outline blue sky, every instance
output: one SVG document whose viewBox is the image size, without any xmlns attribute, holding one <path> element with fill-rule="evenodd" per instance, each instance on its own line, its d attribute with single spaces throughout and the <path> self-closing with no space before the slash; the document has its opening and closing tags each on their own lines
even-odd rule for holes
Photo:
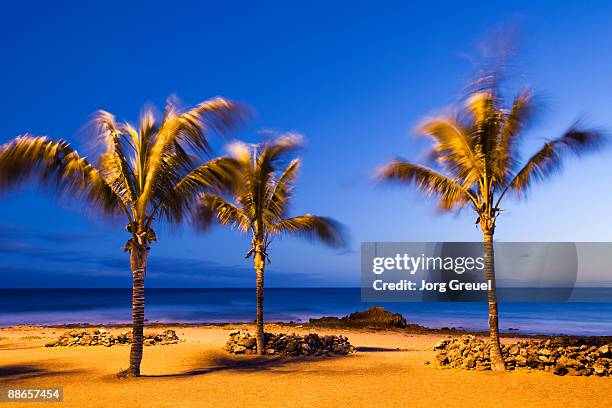
<svg viewBox="0 0 612 408">
<path fill-rule="evenodd" d="M 470 213 L 439 215 L 430 201 L 410 189 L 374 186 L 370 179 L 373 169 L 395 155 L 417 159 L 428 145 L 414 137 L 414 128 L 421 118 L 454 102 L 473 67 L 463 55 L 474 54 L 478 43 L 502 25 L 519 27 L 521 51 L 515 62 L 518 82 L 533 86 L 547 106 L 525 140 L 525 156 L 548 138 L 557 136 L 579 116 L 590 124 L 612 129 L 612 56 L 610 50 L 612 6 L 603 2 L 503 2 L 491 7 L 491 2 L 293 2 L 230 2 L 183 2 L 179 5 L 159 2 L 56 2 L 7 3 L 0 18 L 0 87 L 4 101 L 0 126 L 1 142 L 25 132 L 65 138 L 82 148 L 88 141 L 81 129 L 96 109 L 110 110 L 119 118 L 135 122 L 143 104 L 150 102 L 162 107 L 167 95 L 175 93 L 188 105 L 219 95 L 249 104 L 258 114 L 237 136 L 253 143 L 263 129 L 301 132 L 308 140 L 293 213 L 309 212 L 335 217 L 350 229 L 351 249 L 339 251 L 290 238 L 275 241 L 270 251 L 272 261 L 267 274 L 268 286 L 357 286 L 359 279 L 359 245 L 361 241 L 473 241 L 481 238 Z M 85 214 L 82 203 L 57 200 L 34 187 L 26 187 L 0 198 L 0 272 L 4 287 L 129 287 L 131 277 L 122 247 L 128 237 L 121 224 L 108 224 L 94 214 Z M 507 201 L 495 237 L 501 241 L 612 241 L 612 174 L 609 170 L 610 151 L 566 164 L 563 175 L 533 189 L 527 202 Z M 254 278 L 249 261 L 243 259 L 250 241 L 236 232 L 219 228 L 204 236 L 184 228 L 158 227 L 160 238 L 151 251 L 147 285 L 161 287 L 204 287 L 253 286 Z M 221 140 L 213 141 L 221 153 Z"/>
</svg>

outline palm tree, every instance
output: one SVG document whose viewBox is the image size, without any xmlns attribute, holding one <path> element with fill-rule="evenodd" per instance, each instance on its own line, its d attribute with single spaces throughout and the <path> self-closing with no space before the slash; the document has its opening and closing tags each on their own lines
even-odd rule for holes
<svg viewBox="0 0 612 408">
<path fill-rule="evenodd" d="M 331 246 L 338 246 L 344 243 L 340 225 L 331 219 L 308 214 L 286 218 L 292 191 L 300 164 L 300 159 L 292 159 L 281 172 L 280 168 L 287 156 L 301 146 L 301 137 L 292 134 L 255 146 L 248 146 L 242 143 L 233 144 L 230 148 L 233 158 L 239 163 L 238 178 L 231 193 L 234 202 L 228 201 L 218 195 L 207 193 L 202 193 L 193 218 L 204 230 L 211 225 L 214 219 L 221 224 L 234 226 L 245 233 L 250 233 L 252 238 L 250 250 L 246 253 L 246 258 L 253 256 L 254 267 L 256 274 L 256 303 L 257 349 L 260 354 L 265 353 L 263 307 L 264 297 L 264 269 L 267 261 L 269 264 L 268 249 L 273 237 L 286 234 L 301 235 L 311 239 L 316 238 Z"/>
<path fill-rule="evenodd" d="M 433 140 L 432 158 L 438 169 L 416 164 L 400 159 L 393 160 L 380 169 L 379 176 L 384 180 L 412 184 L 428 195 L 439 198 L 439 210 L 448 211 L 470 205 L 477 214 L 476 222 L 482 231 L 484 240 L 485 276 L 492 283 L 488 295 L 488 305 L 492 370 L 505 371 L 499 338 L 497 296 L 495 282 L 493 240 L 497 218 L 501 211 L 500 204 L 507 192 L 512 192 L 521 197 L 534 182 L 544 180 L 561 167 L 562 159 L 569 153 L 579 154 L 598 146 L 602 140 L 601 134 L 595 131 L 581 129 L 575 124 L 561 136 L 548 141 L 521 166 L 518 145 L 534 110 L 534 100 L 530 91 L 526 89 L 517 96 L 510 107 L 506 108 L 498 86 L 494 81 L 469 93 L 464 106 L 457 114 L 450 114 L 426 119 L 418 131 Z"/>
<path fill-rule="evenodd" d="M 231 179 L 235 163 L 229 158 L 219 158 L 204 162 L 195 155 L 210 151 L 205 133 L 208 129 L 224 132 L 236 124 L 241 111 L 238 105 L 221 98 L 214 98 L 185 111 L 180 111 L 170 98 L 161 121 L 157 122 L 151 109 L 144 109 L 138 130 L 128 123 L 117 123 L 113 115 L 104 111 L 98 111 L 93 120 L 97 140 L 104 143 L 105 148 L 93 165 L 63 140 L 53 141 L 45 137 L 20 136 L 0 148 L 0 189 L 5 190 L 30 178 L 56 187 L 68 200 L 78 196 L 85 198 L 91 207 L 98 209 L 105 215 L 125 217 L 130 238 L 125 245 L 125 251 L 130 253 L 130 265 L 133 276 L 132 311 L 133 327 L 129 369 L 126 374 L 139 377 L 143 346 L 144 306 L 144 283 L 149 245 L 157 240 L 153 227 L 154 219 L 180 223 L 199 192 L 212 188 L 215 192 Z"/>
</svg>

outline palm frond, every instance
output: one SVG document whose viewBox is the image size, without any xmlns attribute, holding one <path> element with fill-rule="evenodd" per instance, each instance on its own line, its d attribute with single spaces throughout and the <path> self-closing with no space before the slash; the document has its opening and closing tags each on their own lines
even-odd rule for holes
<svg viewBox="0 0 612 408">
<path fill-rule="evenodd" d="M 192 108 L 181 113 L 170 97 L 167 103 L 166 112 L 158 133 L 163 136 L 165 143 L 176 141 L 197 151 L 208 152 L 210 148 L 205 133 L 208 129 L 223 134 L 234 129 L 244 119 L 245 111 L 244 107 L 226 99 L 218 97 L 199 104 Z"/>
<path fill-rule="evenodd" d="M 141 113 L 140 120 L 137 133 L 130 125 L 126 123 L 124 128 L 130 135 L 135 145 L 137 166 L 138 178 L 139 190 L 143 191 L 146 180 L 146 176 L 149 171 L 149 158 L 153 147 L 158 139 L 159 129 L 159 125 L 156 120 L 154 109 L 148 105 Z"/>
<path fill-rule="evenodd" d="M 268 163 L 272 164 L 284 158 L 291 153 L 295 152 L 303 147 L 304 139 L 302 135 L 297 133 L 285 133 L 276 139 L 263 144 L 262 152 L 258 154 L 257 161 L 263 163 Z"/>
<path fill-rule="evenodd" d="M 162 199 L 159 204 L 162 216 L 172 222 L 178 223 L 182 221 L 184 216 L 193 205 L 195 200 L 199 200 L 199 194 L 207 191 L 219 193 L 233 191 L 238 181 L 238 164 L 236 160 L 232 158 L 221 157 L 204 163 L 191 171 L 175 184 L 172 191 L 162 195 Z"/>
<path fill-rule="evenodd" d="M 466 101 L 465 107 L 473 116 L 473 121 L 476 123 L 481 123 L 486 122 L 489 120 L 491 113 L 496 107 L 497 98 L 495 92 L 491 89 L 483 89 L 471 93 Z"/>
<path fill-rule="evenodd" d="M 265 143 L 261 146 L 256 146 L 253 151 L 254 159 L 252 162 L 253 170 L 244 172 L 250 188 L 246 189 L 244 200 L 251 202 L 254 207 L 254 212 L 253 216 L 256 220 L 262 218 L 270 197 L 273 193 L 272 176 L 277 170 L 278 165 L 290 154 L 301 148 L 303 141 L 303 137 L 295 133 L 287 133 L 276 139 Z"/>
<path fill-rule="evenodd" d="M 127 207 L 134 202 L 137 193 L 133 178 L 133 173 L 122 152 L 120 150 L 105 153 L 101 155 L 97 166 L 101 175 L 107 183 L 122 200 Z"/>
<path fill-rule="evenodd" d="M 494 89 L 476 91 L 471 94 L 466 103 L 466 109 L 471 113 L 472 117 L 470 124 L 470 133 L 473 144 L 473 150 L 482 165 L 485 174 L 490 175 L 495 175 L 497 162 L 495 159 L 500 141 L 499 135 L 502 126 L 501 111 L 502 102 Z"/>
<path fill-rule="evenodd" d="M 312 240 L 319 240 L 330 246 L 337 247 L 343 246 L 346 243 L 344 238 L 343 227 L 337 222 L 330 218 L 317 216 L 308 214 L 286 219 L 285 219 L 274 224 L 269 227 L 272 234 L 282 234 L 299 235 Z"/>
<path fill-rule="evenodd" d="M 298 159 L 294 159 L 285 169 L 281 175 L 275 183 L 273 188 L 270 188 L 271 192 L 266 204 L 267 218 L 274 219 L 281 219 L 286 215 L 288 208 L 288 203 L 293 185 L 302 162 Z"/>
<path fill-rule="evenodd" d="M 191 111 L 187 112 L 192 118 L 199 119 L 207 128 L 212 129 L 218 133 L 225 134 L 235 130 L 237 126 L 241 124 L 249 114 L 248 110 L 245 106 L 221 97 L 217 97 L 210 100 L 203 102 L 198 105 Z"/>
<path fill-rule="evenodd" d="M 544 180 L 556 171 L 560 170 L 564 157 L 571 153 L 577 155 L 584 153 L 599 147 L 604 141 L 604 137 L 602 133 L 596 130 L 591 130 L 579 129 L 578 125 L 574 125 L 562 136 L 548 142 L 536 153 L 530 158 L 520 171 L 518 171 L 512 180 L 507 186 L 516 192 L 519 196 L 523 194 L 530 185 L 534 182 Z"/>
<path fill-rule="evenodd" d="M 505 184 L 509 175 L 516 171 L 519 161 L 517 146 L 521 135 L 527 126 L 533 114 L 535 106 L 534 105 L 532 93 L 529 89 L 524 89 L 514 100 L 512 106 L 508 112 L 504 113 L 499 145 L 495 156 L 496 164 L 496 176 L 501 184 Z"/>
<path fill-rule="evenodd" d="M 143 189 L 138 201 L 138 208 L 140 213 L 145 213 L 148 205 L 153 201 L 153 191 L 163 194 L 171 192 L 174 186 L 183 176 L 180 170 L 192 167 L 192 157 L 184 152 L 185 147 L 198 151 L 209 151 L 209 145 L 204 133 L 206 126 L 210 126 L 217 130 L 224 130 L 234 125 L 241 111 L 239 106 L 222 98 L 217 98 L 201 103 L 194 108 L 181 113 L 169 99 L 164 117 L 156 134 L 155 140 L 146 159 L 146 174 Z M 161 194 L 156 194 L 159 199 Z"/>
<path fill-rule="evenodd" d="M 52 141 L 45 137 L 21 136 L 0 147 L 0 189 L 6 190 L 29 179 L 33 179 L 44 185 L 53 185 L 59 193 L 71 198 L 83 197 L 96 207 L 109 214 L 121 212 L 124 208 L 120 198 L 106 182 L 100 174 L 85 158 L 80 156 L 64 140 Z"/>
<path fill-rule="evenodd" d="M 117 124 L 113 115 L 105 111 L 98 111 L 93 120 L 98 129 L 98 138 L 104 141 L 107 150 L 102 154 L 97 164 L 97 167 L 101 175 L 109 185 L 122 200 L 126 206 L 130 206 L 138 195 L 136 182 L 131 164 L 128 161 L 126 153 L 122 144 L 122 136 L 127 126 Z M 128 143 L 129 148 L 133 149 L 132 145 Z"/>
<path fill-rule="evenodd" d="M 483 172 L 483 163 L 474 150 L 474 142 L 471 138 L 469 129 L 453 117 L 447 116 L 426 119 L 419 129 L 420 133 L 430 136 L 434 140 L 436 144 L 431 155 L 450 173 L 455 177 L 465 180 L 469 185 L 477 181 L 481 176 Z"/>
<path fill-rule="evenodd" d="M 251 221 L 238 207 L 228 202 L 222 198 L 216 195 L 208 193 L 204 193 L 199 195 L 193 214 L 193 222 L 199 229 L 206 230 L 211 227 L 214 221 L 216 221 L 223 225 L 230 225 L 246 233 L 251 227 Z"/>
<path fill-rule="evenodd" d="M 377 175 L 378 178 L 387 181 L 394 181 L 416 185 L 417 188 L 429 196 L 436 196 L 439 200 L 439 208 L 442 210 L 449 210 L 456 206 L 461 207 L 470 201 L 475 205 L 477 205 L 476 195 L 467 188 L 430 168 L 423 166 L 400 160 L 395 160 L 380 168 Z"/>
<path fill-rule="evenodd" d="M 254 193 L 255 187 L 258 183 L 256 175 L 256 166 L 254 161 L 257 150 L 257 146 L 248 145 L 240 141 L 235 141 L 227 145 L 227 149 L 231 158 L 237 163 L 237 181 L 233 186 L 232 194 L 235 201 L 247 217 L 252 220 L 256 219 L 256 212 L 260 208 L 259 203 L 256 202 L 256 198 Z"/>
</svg>

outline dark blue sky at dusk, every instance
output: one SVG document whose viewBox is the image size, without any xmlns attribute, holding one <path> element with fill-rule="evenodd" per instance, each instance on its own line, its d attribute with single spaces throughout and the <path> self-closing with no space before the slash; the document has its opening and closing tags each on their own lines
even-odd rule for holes
<svg viewBox="0 0 612 408">
<path fill-rule="evenodd" d="M 414 129 L 423 117 L 452 104 L 474 68 L 465 55 L 475 53 L 479 42 L 503 25 L 518 27 L 520 52 L 515 62 L 518 83 L 532 85 L 546 104 L 541 116 L 529 132 L 524 145 L 525 157 L 546 139 L 557 136 L 580 116 L 589 124 L 612 130 L 612 6 L 606 2 L 463 2 L 329 2 L 179 2 L 26 2 L 8 2 L 0 15 L 0 85 L 3 101 L 0 142 L 27 133 L 67 139 L 84 152 L 89 138 L 82 130 L 92 113 L 101 108 L 135 124 L 142 106 L 150 102 L 162 108 L 166 97 L 174 92 L 187 106 L 218 95 L 248 104 L 258 113 L 235 137 L 255 143 L 263 130 L 297 131 L 308 139 L 292 214 L 308 212 L 334 217 L 347 226 L 351 241 L 349 249 L 335 250 L 293 238 L 277 239 L 269 251 L 272 262 L 266 276 L 268 287 L 357 286 L 359 281 L 359 247 L 361 241 L 478 241 L 482 237 L 469 210 L 457 215 L 438 215 L 432 202 L 410 188 L 380 187 L 371 182 L 373 169 L 396 155 L 417 160 L 429 144 L 415 137 Z M 86 211 L 83 202 L 57 201 L 50 193 L 29 185 L 0 198 L 0 274 L 3 287 L 130 287 L 128 256 L 121 250 L 129 237 L 120 223 L 109 223 Z M 528 201 L 507 200 L 495 236 L 499 241 L 612 241 L 612 173 L 609 166 L 611 151 L 567 163 L 562 174 L 532 190 Z M 147 285 L 151 287 L 253 287 L 252 261 L 244 259 L 250 240 L 234 231 L 219 227 L 204 235 L 183 227 L 157 227 L 159 240 L 151 250 Z M 221 155 L 224 141 L 216 137 L 212 143 Z"/>
</svg>

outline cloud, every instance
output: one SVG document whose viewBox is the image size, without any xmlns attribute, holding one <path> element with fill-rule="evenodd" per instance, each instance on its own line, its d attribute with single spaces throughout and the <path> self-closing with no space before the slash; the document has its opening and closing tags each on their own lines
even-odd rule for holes
<svg viewBox="0 0 612 408">
<path fill-rule="evenodd" d="M 81 241 L 91 239 L 99 239 L 105 235 L 100 232 L 76 233 L 50 232 L 36 231 L 9 224 L 0 224 L 0 239 L 29 239 L 38 241 L 53 242 L 64 242 Z"/>
<path fill-rule="evenodd" d="M 106 255 L 84 250 L 68 250 L 51 248 L 47 246 L 14 239 L 6 239 L 6 235 L 0 241 L 0 254 L 5 254 L 4 259 L 5 264 L 0 266 L 4 287 L 131 287 L 131 275 L 129 267 L 129 255 L 118 250 L 116 255 Z M 159 256 L 153 251 L 149 254 L 147 269 L 147 287 L 252 287 L 254 283 L 254 273 L 248 265 L 224 265 L 212 260 L 189 257 L 177 257 Z M 325 282 L 325 276 L 313 274 L 299 274 L 269 269 L 266 273 L 266 283 L 270 287 L 320 286 Z"/>
<path fill-rule="evenodd" d="M 336 256 L 340 256 L 353 255 L 359 253 L 356 250 L 349 248 L 341 250 L 340 250 L 335 253 Z"/>
<path fill-rule="evenodd" d="M 3 288 L 77 288 L 100 287 L 129 287 L 131 279 L 129 274 L 114 273 L 95 272 L 89 271 L 85 274 L 82 270 L 78 271 L 67 267 L 61 268 L 38 268 L 25 265 L 18 266 L 6 264 L 0 265 L 0 276 L 2 276 L 3 284 Z"/>
</svg>

